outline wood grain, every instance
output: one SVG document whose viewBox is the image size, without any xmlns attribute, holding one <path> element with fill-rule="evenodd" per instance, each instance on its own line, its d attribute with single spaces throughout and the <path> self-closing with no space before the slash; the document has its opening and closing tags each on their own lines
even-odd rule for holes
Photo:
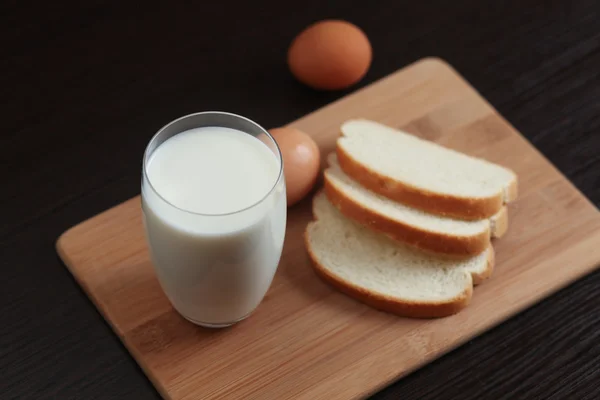
<svg viewBox="0 0 600 400">
<path fill-rule="evenodd" d="M 170 399 L 221 398 L 355 398 L 367 395 L 443 354 L 595 269 L 600 259 L 600 215 L 597 209 L 445 62 L 429 57 L 290 124 L 312 134 L 324 154 L 332 150 L 339 126 L 347 118 L 364 117 L 404 129 L 456 149 L 490 159 L 514 169 L 520 177 L 520 198 L 509 207 L 510 227 L 507 236 L 496 242 L 497 264 L 493 278 L 476 289 L 471 306 L 456 316 L 434 321 L 411 320 L 380 313 L 332 290 L 312 273 L 300 238 L 310 217 L 309 198 L 290 211 L 282 261 L 269 293 L 253 316 L 230 329 L 213 331 L 197 328 L 176 315 L 159 289 L 148 257 L 142 229 L 138 197 L 132 199 L 73 228 L 60 237 L 57 247 L 62 259 L 163 396 Z"/>
</svg>

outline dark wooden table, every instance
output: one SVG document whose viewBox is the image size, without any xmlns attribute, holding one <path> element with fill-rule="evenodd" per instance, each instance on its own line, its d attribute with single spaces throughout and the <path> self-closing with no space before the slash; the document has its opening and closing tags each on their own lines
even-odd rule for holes
<svg viewBox="0 0 600 400">
<path fill-rule="evenodd" d="M 2 96 L 0 231 L 2 270 L 0 281 L 0 399 L 148 399 L 160 397 L 56 256 L 53 243 L 64 229 L 139 193 L 141 156 L 147 140 L 163 124 L 186 113 L 219 108 L 247 116 L 267 127 L 278 126 L 299 117 L 424 56 L 440 56 L 451 63 L 597 205 L 600 201 L 600 3 L 596 0 L 568 1 L 372 1 L 353 6 L 350 1 L 193 2 L 187 5 L 99 1 L 28 2 L 4 0 L 0 6 L 0 88 Z M 377 399 L 600 399 L 600 271 L 582 280 L 376 395 Z M 285 63 L 286 49 L 294 35 L 314 20 L 333 17 L 351 20 L 367 31 L 374 48 L 374 62 L 367 76 L 358 86 L 346 92 L 318 93 L 300 85 L 290 76 Z"/>
</svg>

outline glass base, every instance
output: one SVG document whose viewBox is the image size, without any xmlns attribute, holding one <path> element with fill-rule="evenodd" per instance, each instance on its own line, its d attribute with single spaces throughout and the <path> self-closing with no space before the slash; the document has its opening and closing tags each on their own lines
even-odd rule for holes
<svg viewBox="0 0 600 400">
<path fill-rule="evenodd" d="M 236 320 L 230 322 L 218 323 L 214 323 L 199 321 L 188 317 L 182 314 L 181 314 L 185 319 L 194 324 L 205 328 L 216 329 L 229 327 L 247 318 L 250 314 L 248 314 Z"/>
</svg>

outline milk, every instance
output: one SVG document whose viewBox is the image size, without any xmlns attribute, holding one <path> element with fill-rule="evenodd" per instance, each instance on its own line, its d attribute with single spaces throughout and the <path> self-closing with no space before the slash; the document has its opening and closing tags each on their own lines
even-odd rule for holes
<svg viewBox="0 0 600 400">
<path fill-rule="evenodd" d="M 162 288 L 177 311 L 192 322 L 211 327 L 227 326 L 246 317 L 258 306 L 270 286 L 280 258 L 286 226 L 286 206 L 285 189 L 279 157 L 265 143 L 251 135 L 234 129 L 213 126 L 190 129 L 168 139 L 157 147 L 146 161 L 146 174 L 142 186 L 142 201 L 145 227 L 152 261 Z"/>
</svg>

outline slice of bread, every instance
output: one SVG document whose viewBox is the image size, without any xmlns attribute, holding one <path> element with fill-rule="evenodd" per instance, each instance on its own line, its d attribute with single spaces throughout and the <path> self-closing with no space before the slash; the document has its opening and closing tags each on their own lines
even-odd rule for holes
<svg viewBox="0 0 600 400">
<path fill-rule="evenodd" d="M 490 219 L 468 221 L 459 219 L 454 219 L 425 212 L 396 202 L 367 189 L 344 173 L 338 163 L 336 154 L 332 153 L 327 158 L 329 166 L 324 173 L 324 189 L 328 198 L 345 216 L 358 222 L 376 231 L 383 233 L 396 240 L 427 250 L 451 255 L 464 256 L 475 255 L 487 250 L 490 245 L 490 237 L 500 237 L 507 231 L 508 219 L 506 207 L 502 207 L 500 211 Z"/>
<path fill-rule="evenodd" d="M 504 204 L 514 200 L 517 196 L 517 175 L 509 169 L 441 146 L 435 143 L 372 121 L 360 119 L 346 121 L 341 127 L 342 136 L 338 139 L 336 148 L 340 165 L 346 174 L 368 189 L 396 201 L 431 213 L 471 220 L 488 218 L 498 213 Z"/>
<path fill-rule="evenodd" d="M 308 224 L 305 234 L 305 244 L 317 274 L 340 291 L 374 308 L 406 317 L 429 318 L 449 316 L 458 312 L 470 303 L 474 286 L 490 276 L 493 270 L 494 254 L 491 246 L 484 252 L 474 257 L 459 260 L 438 256 L 395 241 L 381 234 L 376 233 L 345 217 L 330 203 L 324 193 L 320 192 L 314 197 L 313 204 L 314 221 Z"/>
</svg>

